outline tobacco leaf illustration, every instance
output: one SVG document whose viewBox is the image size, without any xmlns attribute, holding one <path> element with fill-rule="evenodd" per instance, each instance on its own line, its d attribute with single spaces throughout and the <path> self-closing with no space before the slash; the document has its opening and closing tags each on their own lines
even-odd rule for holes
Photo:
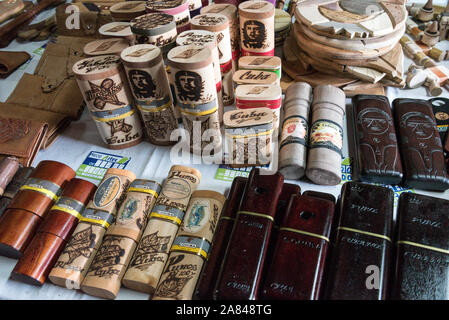
<svg viewBox="0 0 449 320">
<path fill-rule="evenodd" d="M 95 246 L 95 242 L 96 236 L 92 231 L 92 225 L 88 228 L 73 235 L 63 252 L 63 254 L 67 254 L 69 256 L 69 260 L 63 265 L 68 265 L 72 264 L 74 260 L 81 256 L 88 258 L 91 253 L 91 249 Z"/>
<path fill-rule="evenodd" d="M 170 236 L 158 236 L 158 231 L 156 231 L 156 232 L 142 238 L 141 242 L 138 249 L 136 253 L 136 255 L 149 253 L 166 252 L 168 248 L 168 244 L 170 240 Z"/>
<path fill-rule="evenodd" d="M 176 272 L 171 272 L 168 277 L 161 282 L 157 289 L 156 294 L 158 296 L 164 297 L 175 298 L 183 289 L 189 280 L 193 278 L 193 276 L 185 277 L 178 277 L 176 276 Z"/>
</svg>

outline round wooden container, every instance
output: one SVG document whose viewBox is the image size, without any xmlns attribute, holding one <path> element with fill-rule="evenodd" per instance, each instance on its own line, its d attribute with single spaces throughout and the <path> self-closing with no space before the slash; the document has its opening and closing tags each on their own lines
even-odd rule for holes
<svg viewBox="0 0 449 320">
<path fill-rule="evenodd" d="M 238 65 L 239 69 L 250 70 L 258 70 L 275 73 L 280 80 L 282 73 L 281 67 L 282 63 L 280 58 L 276 56 L 271 57 L 255 56 L 244 56 L 239 58 Z"/>
<path fill-rule="evenodd" d="M 129 46 L 129 41 L 126 39 L 114 38 L 105 39 L 95 40 L 88 43 L 84 46 L 83 51 L 85 55 L 90 56 L 113 55 L 120 55 L 121 51 Z"/>
<path fill-rule="evenodd" d="M 32 172 L 34 168 L 32 167 L 23 167 L 18 169 L 18 170 L 11 181 L 6 188 L 0 200 L 0 217 L 4 212 L 11 201 L 19 191 L 20 187 L 24 184 Z"/>
<path fill-rule="evenodd" d="M 133 45 L 135 40 L 135 36 L 131 30 L 129 22 L 112 22 L 101 26 L 98 31 L 102 36 L 109 37 L 122 38 L 127 40 L 129 45 Z"/>
<path fill-rule="evenodd" d="M 18 159 L 15 157 L 5 157 L 0 163 L 0 196 L 4 194 L 5 189 L 11 181 L 16 173 L 20 166 Z"/>
<path fill-rule="evenodd" d="M 162 12 L 174 16 L 177 28 L 177 32 L 180 33 L 186 30 L 190 29 L 190 19 L 189 4 L 189 0 L 169 0 L 165 1 L 151 0 L 146 2 L 146 12 Z"/>
<path fill-rule="evenodd" d="M 150 142 L 157 145 L 173 145 L 177 141 L 170 141 L 170 136 L 173 131 L 178 128 L 178 123 L 174 114 L 173 100 L 165 67 L 163 62 L 161 50 L 156 46 L 148 44 L 143 44 L 130 47 L 122 52 L 121 57 L 127 77 L 134 99 L 143 121 L 147 137 Z"/>
<path fill-rule="evenodd" d="M 200 14 L 200 13 L 202 6 L 202 0 L 189 0 L 189 8 L 190 18 L 192 18 Z"/>
<path fill-rule="evenodd" d="M 138 17 L 132 20 L 130 24 L 131 30 L 135 34 L 137 44 L 151 44 L 160 47 L 162 47 L 175 41 L 177 33 L 175 19 L 172 15 L 159 12 L 149 13 Z"/>
<path fill-rule="evenodd" d="M 238 85 L 245 84 L 271 85 L 279 85 L 280 80 L 275 73 L 265 71 L 261 70 L 239 70 L 234 73 L 233 78 L 234 88 Z"/>
<path fill-rule="evenodd" d="M 244 1 L 239 5 L 240 35 L 241 52 L 243 56 L 252 55 L 263 55 L 274 56 L 274 49 L 275 45 L 274 34 L 274 23 L 275 7 L 270 2 L 257 0 Z"/>
<path fill-rule="evenodd" d="M 312 98 L 312 88 L 309 84 L 302 82 L 297 82 L 290 85 L 285 93 L 284 106 L 283 122 L 280 140 L 279 151 L 279 159 L 278 163 L 279 171 L 284 175 L 285 179 L 300 179 L 304 174 L 306 166 L 308 135 L 308 124 L 310 105 Z"/>
<path fill-rule="evenodd" d="M 112 55 L 104 55 L 81 60 L 74 64 L 73 69 L 77 82 L 87 106 L 105 144 L 111 149 L 123 149 L 137 144 L 142 141 L 142 130 L 139 117 L 132 105 L 133 100 L 126 82 L 127 82 L 123 67 L 120 62 L 120 57 Z"/>
<path fill-rule="evenodd" d="M 145 1 L 127 1 L 123 2 L 120 2 L 113 5 L 108 9 L 114 21 L 130 21 L 136 17 L 145 14 Z"/>
<path fill-rule="evenodd" d="M 308 148 L 309 146 L 306 175 L 312 182 L 322 185 L 337 185 L 341 180 L 341 169 L 343 138 L 343 119 L 345 112 L 345 93 L 340 89 L 330 85 L 317 86 L 314 90 L 314 96 L 312 104 L 312 117 Z"/>
<path fill-rule="evenodd" d="M 47 214 L 37 230 L 36 234 L 11 273 L 11 278 L 16 280 L 35 285 L 42 285 L 46 279 L 64 246 L 76 227 L 78 221 L 85 206 L 95 192 L 96 187 L 93 183 L 81 179 L 73 178 L 64 188 L 61 196 L 56 203 Z"/>
<path fill-rule="evenodd" d="M 280 86 L 274 85 L 238 85 L 235 91 L 236 97 L 236 108 L 241 109 L 267 107 L 273 110 L 273 129 L 274 131 L 278 130 L 279 126 L 280 118 L 280 110 L 282 102 L 282 90 Z"/>
<path fill-rule="evenodd" d="M 19 192 L 10 203 L 5 213 L 0 219 L 0 255 L 4 255 L 16 258 L 20 257 L 34 235 L 35 231 L 45 215 L 57 199 L 66 183 L 75 176 L 75 172 L 69 167 L 59 162 L 46 160 L 40 162 L 28 179 L 26 183 L 20 188 Z"/>
</svg>

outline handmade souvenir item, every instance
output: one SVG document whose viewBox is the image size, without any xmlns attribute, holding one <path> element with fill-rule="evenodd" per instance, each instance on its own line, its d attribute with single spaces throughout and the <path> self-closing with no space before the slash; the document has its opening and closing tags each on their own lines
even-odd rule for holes
<svg viewBox="0 0 449 320">
<path fill-rule="evenodd" d="M 233 78 L 234 87 L 241 84 L 250 84 L 271 85 L 279 85 L 280 80 L 275 73 L 258 70 L 239 70 L 234 73 Z"/>
<path fill-rule="evenodd" d="M 308 190 L 304 192 L 303 191 L 303 195 L 322 199 L 327 200 L 328 200 L 335 203 L 336 199 L 335 198 L 332 194 L 321 192 L 316 191 L 312 190 Z M 335 215 L 334 216 L 335 218 Z"/>
<path fill-rule="evenodd" d="M 352 112 L 352 124 L 354 132 L 355 147 L 354 154 L 354 174 L 360 181 L 365 182 L 378 183 L 392 185 L 398 185 L 402 180 L 403 176 L 402 167 L 392 113 L 388 98 L 384 96 L 368 95 L 358 95 L 352 98 L 353 107 Z"/>
<path fill-rule="evenodd" d="M 223 195 L 215 191 L 201 190 L 193 192 L 182 224 L 171 247 L 168 259 L 152 300 L 191 300 L 203 266 L 209 255 L 211 243 L 226 199 Z M 174 281 L 177 285 L 173 286 Z"/>
<path fill-rule="evenodd" d="M 283 122 L 280 140 L 279 151 L 279 171 L 283 174 L 286 179 L 300 179 L 304 174 L 306 166 L 308 135 L 308 124 L 310 105 L 312 98 L 312 87 L 306 83 L 302 82 L 298 82 L 289 86 L 285 94 Z"/>
<path fill-rule="evenodd" d="M 126 191 L 129 185 L 135 178 L 135 174 L 128 170 L 113 168 L 109 168 L 106 172 L 95 193 L 83 212 L 79 222 L 68 242 L 55 264 L 49 275 L 50 281 L 55 284 L 70 289 L 79 289 L 84 278 L 102 242 L 105 233 L 116 217 L 117 211 L 126 195 Z"/>
<path fill-rule="evenodd" d="M 20 258 L 20 257 L 32 239 L 38 227 L 44 218 L 47 212 L 57 200 L 66 183 L 75 176 L 75 172 L 69 167 L 59 162 L 45 160 L 47 161 L 41 161 L 13 199 L 0 219 L 0 255 L 15 258 Z"/>
<path fill-rule="evenodd" d="M 120 56 L 106 55 L 81 60 L 74 64 L 73 70 L 85 102 L 105 144 L 112 149 L 121 149 L 136 145 L 142 141 L 142 130 L 139 117 L 132 105 L 132 101 L 123 67 L 120 63 Z"/>
<path fill-rule="evenodd" d="M 108 23 L 101 26 L 98 31 L 101 35 L 105 37 L 109 37 L 122 38 L 127 40 L 129 45 L 133 45 L 135 41 L 135 37 L 132 31 L 131 30 L 129 22 L 110 22 L 112 23 Z"/>
<path fill-rule="evenodd" d="M 117 214 L 116 220 L 107 230 L 102 243 L 91 265 L 81 286 L 82 291 L 93 296 L 110 299 L 115 299 L 119 291 L 123 277 L 147 222 L 147 217 L 151 211 L 161 190 L 161 186 L 156 181 L 136 179 L 129 186 L 126 196 Z"/>
<path fill-rule="evenodd" d="M 150 13 L 137 17 L 130 22 L 131 31 L 136 35 L 136 44 L 151 44 L 159 47 L 163 47 L 174 42 L 177 34 L 175 18 L 171 15 L 159 12 Z"/>
<path fill-rule="evenodd" d="M 267 72 L 271 72 L 275 73 L 280 80 L 282 74 L 281 69 L 281 59 L 276 56 L 269 57 L 253 56 L 244 56 L 239 58 L 238 65 L 239 69 L 248 70 L 259 70 Z"/>
<path fill-rule="evenodd" d="M 7 157 L 0 161 L 0 196 L 4 194 L 5 189 L 11 181 L 16 173 L 20 166 L 18 159 L 14 157 Z"/>
<path fill-rule="evenodd" d="M 215 299 L 222 300 L 257 300 L 264 262 L 279 197 L 281 193 L 284 177 L 278 173 L 271 175 L 260 175 L 260 169 L 255 168 L 251 171 L 236 218 L 226 254 L 215 289 Z"/>
<path fill-rule="evenodd" d="M 343 91 L 335 87 L 328 85 L 319 86 L 314 89 L 314 96 L 311 109 L 312 117 L 308 148 L 308 154 L 306 175 L 313 183 L 324 185 L 335 185 L 341 182 L 341 167 L 343 140 L 343 119 L 345 112 L 345 95 Z"/>
<path fill-rule="evenodd" d="M 147 138 L 152 144 L 159 145 L 173 145 L 177 141 L 171 141 L 170 137 L 173 131 L 178 128 L 178 124 L 174 114 L 173 101 L 168 79 L 162 57 L 162 52 L 157 46 L 147 44 L 133 46 L 126 49 L 121 53 L 121 58 L 134 99 L 144 124 Z"/>
<path fill-rule="evenodd" d="M 189 4 L 189 0 L 171 0 L 165 1 L 151 0 L 146 2 L 146 12 L 160 12 L 168 14 L 174 16 L 177 28 L 177 32 L 178 34 L 189 29 L 190 29 L 190 19 Z"/>
<path fill-rule="evenodd" d="M 169 252 L 178 230 L 182 222 L 192 194 L 196 189 L 201 179 L 201 174 L 198 170 L 188 167 L 176 165 L 171 167 L 169 174 L 163 185 L 155 205 L 150 214 L 148 222 L 139 243 L 126 272 L 122 282 L 125 287 L 141 292 L 153 294 L 155 290 L 168 258 Z"/>
<path fill-rule="evenodd" d="M 343 185 L 341 195 L 340 213 L 335 244 L 332 250 L 332 258 L 329 262 L 329 273 L 326 285 L 326 299 L 339 300 L 347 299 L 358 300 L 386 300 L 389 287 L 388 277 L 390 272 L 393 249 L 391 241 L 392 237 L 393 207 L 394 198 L 392 189 L 362 183 L 348 182 Z M 377 275 L 371 279 L 368 278 L 373 272 Z"/>
<path fill-rule="evenodd" d="M 32 167 L 23 167 L 18 169 L 16 173 L 10 182 L 5 189 L 4 193 L 0 199 L 0 217 L 4 213 L 9 204 L 19 191 L 20 187 L 24 184 L 32 172 L 34 168 Z"/>
<path fill-rule="evenodd" d="M 236 216 L 245 188 L 247 182 L 247 178 L 239 177 L 235 177 L 233 181 L 222 213 L 218 222 L 210 251 L 210 253 L 201 273 L 195 290 L 194 298 L 204 300 L 211 300 L 213 296 L 213 289 L 218 278 L 221 262 L 225 255 L 226 250 L 234 224 Z"/>
<path fill-rule="evenodd" d="M 21 51 L 22 52 L 12 51 L 0 51 L 0 77 L 5 78 L 23 64 L 29 60 L 31 56 L 27 52 Z"/>
<path fill-rule="evenodd" d="M 202 0 L 189 0 L 189 10 L 190 18 L 192 18 L 200 14 L 200 13 L 202 6 Z"/>
<path fill-rule="evenodd" d="M 86 56 L 91 56 L 112 55 L 117 55 L 119 56 L 122 51 L 129 46 L 129 41 L 125 39 L 115 38 L 110 38 L 106 39 L 95 40 L 90 42 L 84 46 L 83 51 Z"/>
<path fill-rule="evenodd" d="M 124 2 L 120 2 L 113 5 L 109 8 L 110 13 L 114 21 L 128 21 L 128 22 L 137 17 L 145 14 L 145 1 L 134 1 L 130 2 L 125 0 Z"/>
<path fill-rule="evenodd" d="M 283 45 L 283 43 L 290 33 L 291 26 L 292 22 L 292 19 L 290 15 L 285 11 L 280 9 L 276 9 L 275 12 L 275 21 L 274 25 L 275 37 L 275 47 L 278 47 Z"/>
<path fill-rule="evenodd" d="M 449 188 L 449 179 L 444 164 L 444 157 L 441 139 L 440 139 L 431 105 L 428 101 L 416 99 L 404 99 L 395 99 L 393 102 L 393 109 L 399 144 L 401 157 L 404 167 L 405 179 L 404 183 L 411 188 L 417 188 L 426 190 L 443 191 Z"/>
<path fill-rule="evenodd" d="M 76 227 L 86 205 L 96 190 L 96 186 L 90 182 L 80 179 L 74 178 L 66 184 L 60 197 L 47 214 L 38 229 L 30 244 L 26 249 L 11 273 L 11 278 L 26 283 L 39 286 L 43 285 L 46 279 L 58 257 Z"/>
</svg>

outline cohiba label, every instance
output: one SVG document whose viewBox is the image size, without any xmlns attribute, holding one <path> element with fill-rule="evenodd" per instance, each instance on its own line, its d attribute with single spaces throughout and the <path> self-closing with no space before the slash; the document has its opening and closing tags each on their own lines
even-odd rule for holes
<svg viewBox="0 0 449 320">
<path fill-rule="evenodd" d="M 56 204 L 50 209 L 50 211 L 55 210 L 62 211 L 70 214 L 74 216 L 79 219 L 81 218 L 81 215 L 84 209 L 84 205 L 80 202 L 74 199 L 67 197 L 61 196 L 58 200 Z"/>
<path fill-rule="evenodd" d="M 50 181 L 45 180 L 36 178 L 29 178 L 25 184 L 18 190 L 23 190 L 34 191 L 42 194 L 48 197 L 54 201 L 56 201 L 58 198 L 61 192 L 61 187 L 56 184 Z"/>
<path fill-rule="evenodd" d="M 112 176 L 103 181 L 103 182 L 98 188 L 92 200 L 96 207 L 100 208 L 105 207 L 114 201 L 118 195 L 121 189 L 121 183 L 120 179 L 116 176 Z"/>
<path fill-rule="evenodd" d="M 287 145 L 293 143 L 302 145 L 307 146 L 308 134 L 308 124 L 307 119 L 301 116 L 290 116 L 284 120 L 283 129 L 281 135 L 281 142 L 280 149 Z"/>
<path fill-rule="evenodd" d="M 311 128 L 310 139 L 310 148 L 326 148 L 334 151 L 342 155 L 343 137 L 343 130 L 340 125 L 332 121 L 328 120 L 318 120 L 313 124 Z"/>
</svg>

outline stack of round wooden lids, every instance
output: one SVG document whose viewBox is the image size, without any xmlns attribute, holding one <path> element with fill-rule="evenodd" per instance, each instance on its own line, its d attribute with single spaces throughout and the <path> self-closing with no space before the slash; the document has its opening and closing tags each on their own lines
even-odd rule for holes
<svg viewBox="0 0 449 320">
<path fill-rule="evenodd" d="M 280 9 L 276 9 L 275 12 L 275 45 L 276 47 L 281 46 L 284 41 L 288 35 L 289 34 L 291 25 L 292 19 L 289 13 L 285 11 Z"/>
<path fill-rule="evenodd" d="M 299 56 L 314 69 L 322 73 L 347 76 L 373 83 L 382 83 L 386 85 L 403 86 L 403 53 L 399 41 L 405 31 L 405 24 L 407 17 L 407 10 L 401 0 L 306 0 L 297 4 L 295 11 L 296 20 L 292 29 L 292 36 L 299 48 Z"/>
</svg>

